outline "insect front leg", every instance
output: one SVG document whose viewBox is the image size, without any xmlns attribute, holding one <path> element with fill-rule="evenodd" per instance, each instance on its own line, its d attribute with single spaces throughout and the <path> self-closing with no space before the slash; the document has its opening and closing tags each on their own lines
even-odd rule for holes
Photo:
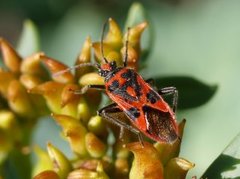
<svg viewBox="0 0 240 179">
<path fill-rule="evenodd" d="M 120 127 L 120 133 L 122 136 L 123 129 L 126 129 L 134 133 L 138 136 L 139 142 L 140 140 L 142 147 L 143 145 L 143 139 L 141 133 L 135 128 L 130 125 L 129 125 L 117 118 L 114 118 L 109 114 L 114 113 L 121 112 L 123 111 L 119 108 L 118 107 L 116 103 L 114 103 L 109 105 L 105 107 L 104 107 L 98 111 L 97 110 L 98 115 L 102 117 L 113 124 L 114 124 Z"/>
<path fill-rule="evenodd" d="M 82 94 L 86 93 L 89 89 L 104 90 L 105 90 L 105 86 L 103 85 L 87 85 L 78 90 L 71 90 L 76 94 Z"/>
<path fill-rule="evenodd" d="M 159 94 L 162 95 L 173 95 L 173 104 L 172 108 L 174 113 L 175 113 L 177 107 L 178 97 L 178 89 L 177 91 L 176 87 L 166 87 L 162 88 L 159 90 L 158 91 Z"/>
</svg>

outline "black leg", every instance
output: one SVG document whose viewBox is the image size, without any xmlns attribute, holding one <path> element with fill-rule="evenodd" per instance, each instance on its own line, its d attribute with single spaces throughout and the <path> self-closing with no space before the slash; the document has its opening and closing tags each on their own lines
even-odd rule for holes
<svg viewBox="0 0 240 179">
<path fill-rule="evenodd" d="M 124 128 L 134 133 L 138 136 L 138 138 L 142 145 L 143 147 L 143 139 L 141 134 L 140 131 L 130 125 L 129 125 L 125 123 L 119 119 L 118 118 L 114 118 L 110 115 L 108 114 L 112 113 L 121 112 L 123 111 L 119 108 L 118 107 L 116 103 L 114 103 L 109 105 L 105 107 L 104 107 L 97 112 L 99 116 L 103 117 L 104 118 L 113 124 L 114 124 L 120 127 L 120 133 L 122 136 L 123 128 Z"/>
<path fill-rule="evenodd" d="M 73 91 L 73 93 L 78 94 L 82 94 L 86 93 L 89 89 L 104 90 L 105 90 L 105 86 L 103 85 L 87 85 L 81 88 L 82 89 L 76 90 L 71 89 L 69 90 Z"/>
<path fill-rule="evenodd" d="M 155 88 L 156 86 L 155 87 L 155 83 L 154 79 L 150 78 L 144 81 L 146 82 L 151 85 L 151 86 Z"/>
<path fill-rule="evenodd" d="M 174 113 L 175 113 L 177 107 L 178 97 L 178 89 L 177 91 L 176 87 L 167 87 L 163 88 L 159 90 L 158 91 L 159 94 L 162 95 L 173 95 L 173 104 L 172 108 Z"/>
</svg>

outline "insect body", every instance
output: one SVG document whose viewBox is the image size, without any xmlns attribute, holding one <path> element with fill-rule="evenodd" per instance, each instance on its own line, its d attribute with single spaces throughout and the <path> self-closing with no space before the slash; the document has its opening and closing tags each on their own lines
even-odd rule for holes
<svg viewBox="0 0 240 179">
<path fill-rule="evenodd" d="M 73 67 L 76 68 L 87 65 L 96 67 L 100 76 L 104 77 L 105 81 L 105 85 L 88 85 L 79 90 L 75 91 L 75 93 L 82 94 L 86 92 L 90 88 L 106 90 L 107 95 L 111 98 L 114 103 L 107 106 L 99 110 L 98 111 L 98 115 L 119 126 L 123 130 L 124 128 L 129 130 L 138 135 L 140 141 L 142 142 L 141 134 L 140 131 L 150 138 L 156 141 L 171 143 L 178 139 L 179 139 L 178 132 L 178 126 L 175 117 L 175 109 L 176 111 L 178 93 L 175 87 L 169 87 L 163 88 L 157 91 L 134 70 L 127 67 L 128 51 L 127 47 L 126 49 L 123 67 L 117 67 L 116 62 L 114 61 L 110 62 L 104 57 L 103 50 L 103 36 L 102 34 L 101 44 L 101 48 L 103 59 L 105 63 L 101 65 L 88 63 Z M 123 112 L 130 120 L 135 127 L 127 124 L 120 119 L 114 118 L 110 113 Z M 169 105 L 163 100 L 162 95 L 168 95 L 173 93 L 173 108 L 171 109 Z M 127 40 L 125 46 L 128 47 L 128 40 Z M 65 70 L 57 74 L 67 72 Z M 69 68 L 67 71 L 73 69 L 74 68 Z"/>
<path fill-rule="evenodd" d="M 125 113 L 135 127 L 147 136 L 155 141 L 168 142 L 170 143 L 174 141 L 178 138 L 178 128 L 177 123 L 175 117 L 175 113 L 163 99 L 161 95 L 156 91 L 137 73 L 132 69 L 125 67 L 116 67 L 116 63 L 114 61 L 109 63 L 103 64 L 99 69 L 99 74 L 105 78 L 105 87 L 107 95 L 112 99 L 115 103 L 99 111 L 99 115 L 104 117 L 108 119 L 112 117 L 108 114 L 112 112 L 119 112 L 121 111 Z M 177 96 L 177 92 L 175 88 L 169 87 L 170 88 L 165 88 L 160 91 L 161 94 L 167 93 L 171 93 L 175 94 L 175 99 Z M 121 127 L 125 127 L 134 132 L 140 134 L 132 128 L 126 127 L 126 123 L 125 125 L 120 124 Z M 176 105 L 176 100 L 174 100 L 174 105 Z M 173 109 L 175 110 L 175 106 Z M 110 119 L 112 121 L 114 120 Z"/>
</svg>

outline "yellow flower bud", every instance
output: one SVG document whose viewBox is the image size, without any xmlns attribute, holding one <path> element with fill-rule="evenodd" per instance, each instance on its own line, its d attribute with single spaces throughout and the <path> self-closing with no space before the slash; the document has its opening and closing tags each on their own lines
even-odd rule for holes
<svg viewBox="0 0 240 179">
<path fill-rule="evenodd" d="M 48 153 L 53 164 L 53 168 L 55 172 L 59 175 L 60 178 L 65 179 L 70 171 L 72 170 L 72 167 L 70 162 L 62 152 L 51 144 L 52 143 L 48 143 L 47 148 Z"/>
<path fill-rule="evenodd" d="M 87 133 L 86 137 L 85 138 L 85 144 L 88 151 L 91 156 L 91 157 L 98 158 L 102 157 L 106 152 L 107 146 L 106 148 L 106 144 L 105 144 L 96 136 L 92 133 Z"/>
<path fill-rule="evenodd" d="M 34 151 L 36 154 L 37 158 L 37 162 L 33 169 L 32 176 L 34 176 L 40 173 L 41 172 L 43 172 L 47 170 L 53 170 L 53 165 L 49 156 L 47 152 L 41 149 L 40 147 L 36 146 L 34 147 Z"/>
<path fill-rule="evenodd" d="M 5 98 L 7 98 L 7 93 L 8 87 L 11 81 L 15 79 L 16 79 L 13 73 L 5 71 L 1 69 L 0 70 L 0 91 L 1 95 Z"/>
<path fill-rule="evenodd" d="M 29 92 L 35 94 L 39 94 L 43 95 L 46 100 L 48 106 L 51 111 L 55 113 L 61 113 L 61 97 L 62 91 L 64 87 L 64 84 L 52 81 L 50 81 L 39 85 L 34 88 L 30 89 Z"/>
<path fill-rule="evenodd" d="M 128 159 L 125 159 L 119 158 L 115 160 L 115 178 L 127 178 L 129 172 L 129 168 Z"/>
<path fill-rule="evenodd" d="M 7 41 L 2 38 L 0 38 L 0 49 L 1 47 L 4 63 L 9 70 L 14 73 L 19 73 L 20 71 L 20 65 L 22 60 L 20 56 L 17 53 L 11 46 Z"/>
<path fill-rule="evenodd" d="M 130 45 L 135 49 L 138 54 L 140 53 L 140 39 L 142 34 L 144 30 L 148 25 L 148 23 L 146 22 L 142 22 L 144 23 L 141 23 L 131 28 L 130 27 L 129 34 L 129 38 L 128 36 L 129 44 Z M 124 36 L 124 41 L 128 40 L 127 39 L 127 31 Z"/>
<path fill-rule="evenodd" d="M 55 75 L 53 74 L 67 69 L 68 67 L 64 64 L 56 60 L 51 58 L 44 55 L 41 55 L 40 57 L 46 66 L 50 71 L 52 75 Z M 66 72 L 58 75 L 57 76 L 52 76 L 53 80 L 57 82 L 64 83 L 72 83 L 74 82 L 74 78 L 73 74 L 69 71 Z"/>
<path fill-rule="evenodd" d="M 122 34 L 120 28 L 116 22 L 111 18 L 110 17 L 108 21 L 109 23 L 109 30 L 104 39 L 104 43 L 105 43 L 111 46 L 113 49 L 118 50 L 121 48 L 122 44 Z"/>
<path fill-rule="evenodd" d="M 77 107 L 78 113 L 77 111 L 78 115 L 77 113 L 77 119 L 81 119 L 79 120 L 85 124 L 87 124 L 91 116 L 91 113 L 90 108 L 85 99 L 85 98 L 82 97 L 80 100 L 80 101 Z"/>
<path fill-rule="evenodd" d="M 67 139 L 70 144 L 72 150 L 77 154 L 81 156 L 87 156 L 88 154 L 85 145 L 85 136 L 87 133 L 87 131 L 83 125 L 76 119 L 69 116 L 63 115 L 53 115 L 53 117 L 57 122 L 63 129 L 64 134 L 67 138 Z"/>
<path fill-rule="evenodd" d="M 35 179 L 60 179 L 60 178 L 56 172 L 49 170 L 45 170 L 47 171 L 43 171 L 34 177 L 32 178 Z"/>
<path fill-rule="evenodd" d="M 41 57 L 45 55 L 44 54 L 43 52 L 38 52 L 40 53 L 36 53 L 28 57 L 22 61 L 21 66 L 21 72 L 25 74 L 34 75 L 35 75 L 42 79 L 46 79 L 47 77 L 47 72 L 42 66 L 41 61 Z"/>
<path fill-rule="evenodd" d="M 127 148 L 131 151 L 132 151 L 134 155 L 134 159 L 132 165 L 129 176 L 130 179 L 137 179 L 135 178 L 142 179 L 163 179 L 163 167 L 161 162 L 159 159 L 159 155 L 157 151 L 153 146 L 152 144 L 145 142 L 143 147 L 140 142 L 134 142 L 136 143 L 127 144 Z"/>
<path fill-rule="evenodd" d="M 23 84 L 26 89 L 31 89 L 39 85 L 43 82 L 42 79 L 41 80 L 38 76 L 29 74 L 24 74 L 20 76 L 20 82 Z"/>
<path fill-rule="evenodd" d="M 131 68 L 134 68 L 135 70 L 139 69 L 137 68 L 138 66 L 138 62 L 140 54 L 137 53 L 137 52 L 132 46 L 128 45 L 128 53 L 127 66 Z M 121 49 L 121 53 L 124 58 L 126 55 L 126 48 L 125 46 Z"/>
<path fill-rule="evenodd" d="M 79 82 L 80 86 L 84 86 L 93 84 L 96 85 L 104 85 L 104 78 L 99 75 L 98 73 L 92 72 L 93 73 L 88 73 L 82 76 L 79 80 Z"/>
<path fill-rule="evenodd" d="M 15 80 L 14 80 L 9 84 L 8 91 L 8 101 L 9 105 L 13 111 L 20 115 L 20 116 L 30 118 L 34 117 L 36 114 L 35 115 L 35 110 L 30 98 L 25 88 L 23 87 L 19 81 Z"/>
<path fill-rule="evenodd" d="M 93 171 L 85 169 L 79 169 L 75 170 L 68 175 L 67 179 L 109 179 L 109 178 L 105 172 L 104 171 L 101 163 L 99 161 L 96 171 Z"/>
<path fill-rule="evenodd" d="M 75 64 L 77 65 L 85 63 L 89 63 L 91 59 L 91 41 L 90 37 L 87 37 L 87 39 L 85 41 L 82 49 L 81 52 L 78 57 Z M 77 79 L 84 74 L 85 74 L 91 71 L 92 67 L 87 66 L 85 67 L 77 68 L 75 71 L 75 75 Z"/>
<path fill-rule="evenodd" d="M 182 158 L 172 158 L 167 164 L 164 170 L 164 179 L 182 179 L 186 178 L 186 175 L 189 170 L 194 167 L 194 164 Z"/>
<path fill-rule="evenodd" d="M 79 89 L 78 85 L 74 84 L 67 84 L 63 89 L 61 96 L 61 106 L 64 107 L 66 105 L 75 101 L 78 101 L 80 99 L 80 95 L 74 93 L 75 90 L 79 90 Z"/>
<path fill-rule="evenodd" d="M 107 132 L 105 121 L 101 118 L 103 117 L 101 117 L 97 115 L 98 116 L 95 116 L 91 117 L 88 123 L 88 128 L 90 132 L 92 132 L 97 135 L 104 136 L 108 133 Z"/>
</svg>

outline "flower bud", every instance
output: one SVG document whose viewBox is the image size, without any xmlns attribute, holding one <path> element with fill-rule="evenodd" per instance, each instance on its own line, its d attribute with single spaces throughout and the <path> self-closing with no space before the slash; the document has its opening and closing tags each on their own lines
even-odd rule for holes
<svg viewBox="0 0 240 179">
<path fill-rule="evenodd" d="M 194 167 L 194 164 L 182 158 L 172 158 L 167 164 L 164 170 L 164 179 L 182 179 L 186 178 L 186 175 L 189 170 Z"/>
<path fill-rule="evenodd" d="M 53 170 L 53 165 L 49 156 L 47 152 L 41 149 L 40 147 L 36 146 L 34 147 L 34 151 L 37 157 L 37 162 L 33 169 L 33 173 L 31 174 L 34 176 L 40 173 L 41 172 L 47 171 L 49 170 Z M 45 174 L 44 175 L 45 177 Z"/>
<path fill-rule="evenodd" d="M 86 134 L 85 139 L 85 144 L 88 151 L 91 156 L 91 157 L 98 158 L 102 157 L 106 152 L 107 146 L 106 148 L 106 144 L 105 144 L 96 136 L 92 133 L 90 133 L 90 132 Z"/>
<path fill-rule="evenodd" d="M 63 115 L 54 115 L 53 113 L 53 117 L 56 121 L 63 129 L 64 134 L 67 138 L 67 139 L 70 144 L 72 150 L 77 154 L 81 156 L 86 156 L 88 155 L 85 144 L 85 136 L 87 133 L 87 131 L 83 125 L 76 119 L 69 116 Z"/>
<path fill-rule="evenodd" d="M 89 63 L 91 59 L 91 41 L 90 37 L 87 37 L 87 38 L 84 43 L 83 47 L 80 54 L 79 55 L 76 61 L 75 65 L 81 65 L 79 64 Z M 77 68 L 75 71 L 75 75 L 77 79 L 83 75 L 91 71 L 92 67 L 86 66 L 85 67 Z"/>
<path fill-rule="evenodd" d="M 4 63 L 9 70 L 14 73 L 19 73 L 20 71 L 20 65 L 22 60 L 20 56 L 17 53 L 11 46 L 7 41 L 2 38 L 0 38 L 0 47 L 2 51 L 3 59 Z"/>
<path fill-rule="evenodd" d="M 142 34 L 144 30 L 148 25 L 148 23 L 146 22 L 142 22 L 144 23 L 141 23 L 131 28 L 130 27 L 129 34 L 129 38 L 128 36 L 129 44 L 129 45 L 133 47 L 139 55 L 140 51 L 140 39 Z M 128 40 L 127 39 L 127 31 L 124 36 L 124 41 Z"/>
<path fill-rule="evenodd" d="M 48 153 L 53 164 L 53 168 L 55 172 L 59 175 L 60 178 L 65 179 L 70 171 L 72 170 L 72 167 L 70 162 L 62 152 L 51 144 L 52 143 L 48 143 L 47 148 Z"/>
<path fill-rule="evenodd" d="M 45 170 L 47 171 L 43 171 L 34 177 L 32 178 L 35 179 L 60 179 L 60 178 L 56 172 L 49 170 Z"/>
<path fill-rule="evenodd" d="M 103 44 L 103 50 L 104 54 L 103 54 L 102 53 L 101 48 L 101 44 L 100 42 L 96 42 L 92 44 L 92 46 L 94 49 L 94 53 L 96 58 L 99 63 L 102 63 L 103 61 L 103 55 L 104 55 L 104 56 L 109 62 L 112 61 L 116 61 L 117 65 L 118 66 L 122 64 L 122 58 L 120 52 L 121 51 L 117 51 L 112 48 L 113 47 L 108 44 L 104 43 Z"/>
<path fill-rule="evenodd" d="M 128 159 L 125 159 L 119 158 L 115 160 L 115 178 L 128 178 L 129 168 Z"/>
<path fill-rule="evenodd" d="M 39 85 L 43 82 L 38 76 L 29 74 L 22 74 L 20 77 L 20 81 L 24 86 L 26 89 L 31 89 Z"/>
<path fill-rule="evenodd" d="M 0 94 L 5 98 L 7 98 L 7 93 L 8 87 L 11 81 L 15 79 L 16 79 L 13 73 L 0 69 Z"/>
<path fill-rule="evenodd" d="M 93 84 L 96 85 L 104 85 L 104 78 L 102 77 L 98 74 L 94 72 L 90 73 L 88 73 L 82 76 L 79 80 L 79 82 L 80 86 L 84 86 Z"/>
<path fill-rule="evenodd" d="M 111 46 L 113 49 L 118 50 L 121 48 L 122 44 L 122 34 L 120 29 L 117 23 L 111 18 L 110 17 L 108 21 L 109 23 L 109 30 L 104 39 L 104 43 L 105 43 Z"/>
<path fill-rule="evenodd" d="M 36 53 L 28 57 L 22 61 L 21 66 L 21 72 L 25 74 L 31 75 L 35 75 L 42 78 L 43 79 L 47 79 L 47 72 L 42 66 L 41 61 L 41 57 L 45 55 L 44 54 L 43 52 L 38 52 L 40 53 Z"/>
<path fill-rule="evenodd" d="M 78 113 L 77 115 L 77 119 L 80 119 L 81 122 L 86 125 L 88 122 L 91 116 L 90 106 L 87 103 L 85 99 L 85 98 L 82 97 L 80 100 L 79 105 L 78 103 L 77 110 L 78 110 L 77 113 Z"/>
<path fill-rule="evenodd" d="M 179 155 L 181 144 L 181 140 L 177 139 L 173 144 L 168 143 L 164 143 L 156 142 L 154 145 L 155 149 L 156 148 L 160 155 L 160 158 L 164 166 L 171 158 L 177 157 Z M 182 122 L 178 125 L 179 131 L 179 137 L 182 138 L 185 124 L 186 122 L 185 118 L 184 120 L 180 121 Z"/>
<path fill-rule="evenodd" d="M 39 94 L 43 95 L 46 100 L 48 106 L 51 111 L 55 113 L 61 113 L 61 97 L 62 91 L 64 87 L 64 84 L 52 81 L 50 81 L 39 85 L 34 88 L 30 89 L 29 92 L 35 94 Z"/>
<path fill-rule="evenodd" d="M 106 127 L 106 125 L 103 119 L 101 118 L 103 117 L 101 117 L 97 115 L 98 116 L 95 116 L 91 117 L 88 123 L 88 130 L 99 136 L 105 136 L 107 132 Z"/>
<path fill-rule="evenodd" d="M 9 84 L 8 91 L 8 103 L 12 110 L 18 114 L 23 117 L 31 118 L 35 116 L 35 110 L 30 98 L 26 90 L 21 84 L 19 81 L 15 80 L 14 80 Z"/>
<path fill-rule="evenodd" d="M 130 172 L 129 177 L 131 179 L 137 179 L 135 178 L 142 179 L 163 179 L 163 167 L 161 162 L 159 159 L 159 155 L 157 151 L 153 146 L 152 144 L 146 142 L 145 141 L 143 145 L 139 142 L 134 142 L 136 143 L 131 143 L 126 146 L 129 150 L 133 152 L 134 156 L 134 158 Z"/>
<path fill-rule="evenodd" d="M 97 179 L 109 179 L 109 178 L 104 171 L 101 163 L 99 161 L 96 171 L 93 171 L 85 169 L 79 169 L 75 170 L 68 175 L 67 179 L 92 179 L 90 178 Z"/>
<path fill-rule="evenodd" d="M 139 57 L 140 53 L 139 55 L 134 48 L 132 46 L 128 45 L 128 54 L 127 65 L 128 67 L 133 68 L 137 70 Z M 121 53 L 124 58 L 126 55 L 126 47 L 124 47 L 121 49 Z"/>
<path fill-rule="evenodd" d="M 63 89 L 61 96 L 61 106 L 64 107 L 66 105 L 75 101 L 77 101 L 81 98 L 80 97 L 79 95 L 74 93 L 75 90 L 79 90 L 79 89 L 78 85 L 72 84 L 67 84 Z"/>
<path fill-rule="evenodd" d="M 56 60 L 51 58 L 44 55 L 41 55 L 40 57 L 46 66 L 50 71 L 52 75 L 55 75 L 53 74 L 67 69 L 69 68 L 64 64 Z M 60 83 L 73 83 L 74 81 L 74 77 L 70 71 L 66 71 L 66 72 L 55 76 L 52 76 L 53 80 Z"/>
</svg>

